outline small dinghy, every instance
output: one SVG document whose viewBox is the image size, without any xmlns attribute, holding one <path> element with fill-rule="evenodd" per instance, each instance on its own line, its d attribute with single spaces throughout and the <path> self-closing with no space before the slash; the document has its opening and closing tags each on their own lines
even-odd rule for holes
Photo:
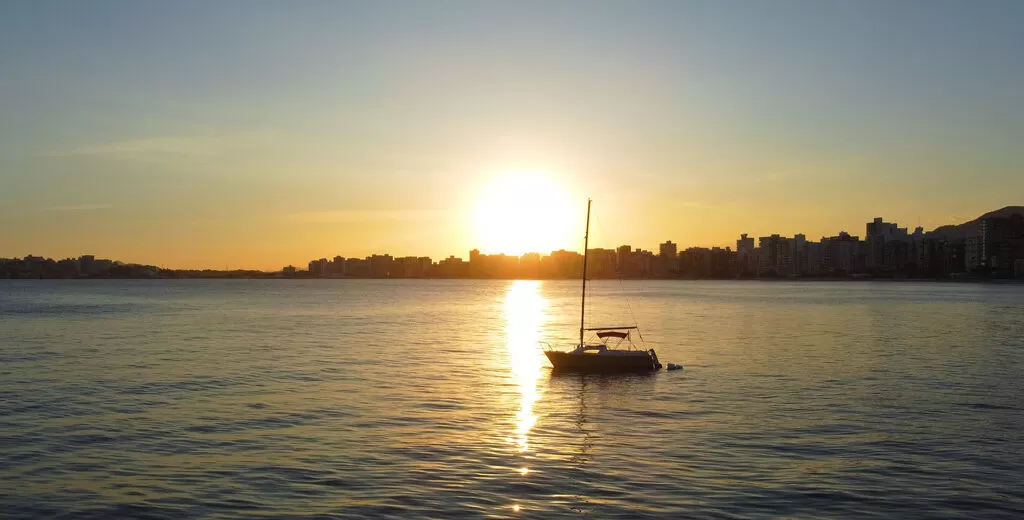
<svg viewBox="0 0 1024 520">
<path fill-rule="evenodd" d="M 667 370 L 671 371 L 672 370 L 680 370 L 684 368 L 681 364 L 669 363 L 667 365 Z"/>
</svg>

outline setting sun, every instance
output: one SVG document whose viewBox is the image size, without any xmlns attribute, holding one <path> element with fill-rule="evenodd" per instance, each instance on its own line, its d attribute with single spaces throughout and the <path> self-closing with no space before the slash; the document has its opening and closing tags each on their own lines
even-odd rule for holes
<svg viewBox="0 0 1024 520">
<path fill-rule="evenodd" d="M 547 252 L 561 248 L 577 249 L 582 238 L 582 213 L 585 207 L 580 201 L 574 199 L 546 172 L 538 171 L 513 172 L 492 182 L 482 192 L 477 200 L 474 215 L 476 234 L 476 243 L 483 253 L 490 254 L 501 253 L 519 255 L 529 252 Z"/>
</svg>

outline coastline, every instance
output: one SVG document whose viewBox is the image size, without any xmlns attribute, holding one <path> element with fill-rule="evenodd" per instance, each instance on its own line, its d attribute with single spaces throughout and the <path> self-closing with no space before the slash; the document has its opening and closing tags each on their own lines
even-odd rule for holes
<svg viewBox="0 0 1024 520">
<path fill-rule="evenodd" d="M 447 280 L 540 281 L 577 280 L 570 277 L 331 277 L 283 276 L 279 273 L 247 274 L 225 274 L 153 276 L 44 277 L 0 277 L 0 280 L 20 280 L 24 281 L 41 280 L 85 281 L 130 280 L 317 280 L 338 282 L 362 280 L 419 280 L 440 281 Z M 757 277 L 733 278 L 671 278 L 667 277 L 635 278 L 591 278 L 587 280 L 596 281 L 645 282 L 650 281 L 695 282 L 715 281 L 720 282 L 752 282 L 775 283 L 788 282 L 811 283 L 834 282 L 855 283 L 875 282 L 886 283 L 945 283 L 968 284 L 1024 285 L 1024 278 L 994 278 L 972 277 L 948 278 L 915 278 L 861 277 L 801 277 L 785 278 Z"/>
</svg>

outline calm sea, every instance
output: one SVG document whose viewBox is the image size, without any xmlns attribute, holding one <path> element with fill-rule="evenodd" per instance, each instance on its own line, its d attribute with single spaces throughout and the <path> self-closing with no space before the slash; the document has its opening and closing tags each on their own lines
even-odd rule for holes
<svg viewBox="0 0 1024 520">
<path fill-rule="evenodd" d="M 662 362 L 682 363 L 685 370 L 642 376 L 553 376 L 537 342 L 569 347 L 579 323 L 578 284 L 571 282 L 313 280 L 315 281 L 0 281 L 0 517 L 284 518 L 313 517 L 553 518 L 558 517 L 1022 517 L 1024 507 L 1024 287 L 924 283 L 594 282 L 588 319 L 592 325 L 640 324 L 646 346 L 656 348 Z"/>
</svg>

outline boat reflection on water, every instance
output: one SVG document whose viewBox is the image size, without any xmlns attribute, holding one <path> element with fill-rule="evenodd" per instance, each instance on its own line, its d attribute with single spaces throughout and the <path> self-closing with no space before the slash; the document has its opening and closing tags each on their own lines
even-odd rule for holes
<svg viewBox="0 0 1024 520">
<path fill-rule="evenodd" d="M 590 490 L 583 484 L 589 480 L 587 466 L 590 461 L 593 442 L 597 437 L 598 425 L 591 417 L 594 405 L 599 412 L 603 405 L 630 398 L 630 392 L 654 380 L 655 372 L 615 374 L 585 374 L 545 370 L 544 353 L 541 347 L 544 327 L 550 319 L 547 300 L 541 294 L 541 282 L 518 280 L 509 285 L 504 302 L 506 342 L 506 351 L 513 381 L 518 391 L 518 409 L 515 415 L 515 427 L 507 441 L 514 449 L 514 461 L 510 466 L 518 478 L 530 477 L 534 471 L 530 461 L 558 459 L 557 453 L 545 453 L 538 459 L 531 446 L 530 439 L 531 431 L 537 423 L 535 408 L 543 389 L 559 402 L 550 405 L 570 413 L 560 417 L 571 421 L 562 425 L 570 435 L 569 442 L 560 445 L 573 454 L 567 459 L 576 477 L 560 483 L 558 493 L 547 496 L 576 513 L 587 513 L 590 507 Z M 507 506 L 514 512 L 532 509 L 530 504 L 513 502 Z M 545 445 L 551 448 L 556 447 L 547 438 Z M 554 429 L 560 429 L 558 424 L 553 424 Z"/>
<path fill-rule="evenodd" d="M 630 393 L 649 386 L 655 380 L 656 372 L 597 374 L 584 374 L 551 370 L 547 387 L 553 399 L 574 400 L 571 431 L 574 435 L 573 452 L 569 460 L 571 477 L 566 479 L 567 484 L 563 498 L 572 499 L 568 506 L 573 513 L 582 514 L 592 513 L 591 489 L 586 485 L 592 477 L 589 466 L 596 440 L 602 437 L 599 418 L 606 405 L 616 408 L 628 406 L 621 401 L 630 399 Z"/>
</svg>

